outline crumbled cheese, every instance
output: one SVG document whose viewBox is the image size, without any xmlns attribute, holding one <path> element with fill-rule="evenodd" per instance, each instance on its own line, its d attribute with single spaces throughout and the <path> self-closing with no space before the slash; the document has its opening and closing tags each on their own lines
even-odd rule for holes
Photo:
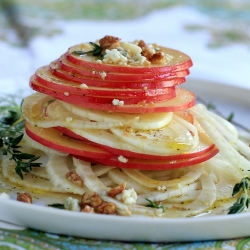
<svg viewBox="0 0 250 250">
<path fill-rule="evenodd" d="M 123 42 L 123 48 L 132 56 L 141 54 L 142 51 L 141 47 L 138 46 L 138 45 L 126 42 Z"/>
<path fill-rule="evenodd" d="M 82 85 L 81 83 L 79 87 L 85 89 L 89 88 L 88 87 L 85 83 L 82 83 Z"/>
<path fill-rule="evenodd" d="M 119 200 L 123 201 L 125 204 L 130 205 L 135 204 L 137 199 L 137 194 L 134 190 L 133 188 L 130 189 L 121 191 L 123 192 L 115 197 Z"/>
<path fill-rule="evenodd" d="M 69 96 L 69 93 L 68 92 L 64 92 L 65 97 L 66 96 Z"/>
<path fill-rule="evenodd" d="M 66 116 L 65 121 L 69 123 L 70 122 L 74 119 L 71 117 L 67 117 Z"/>
<path fill-rule="evenodd" d="M 121 156 L 118 157 L 118 160 L 123 163 L 127 163 L 128 161 L 128 159 L 126 158 L 121 155 Z"/>
<path fill-rule="evenodd" d="M 0 198 L 5 199 L 10 199 L 10 197 L 6 192 L 5 194 L 4 192 L 0 194 Z"/>
<path fill-rule="evenodd" d="M 167 189 L 165 186 L 158 186 L 157 189 L 159 191 L 163 191 Z"/>
<path fill-rule="evenodd" d="M 113 99 L 112 102 L 113 105 L 116 106 L 123 106 L 124 105 L 124 101 L 121 101 L 117 99 Z"/>
<path fill-rule="evenodd" d="M 97 61 L 96 59 L 96 62 L 102 64 L 102 60 L 98 59 Z"/>
<path fill-rule="evenodd" d="M 124 56 L 116 49 L 109 50 L 108 48 L 105 52 L 106 54 L 104 56 L 103 62 L 106 63 L 117 64 L 121 63 L 126 64 L 128 59 L 126 59 L 128 58 Z"/>
<path fill-rule="evenodd" d="M 105 72 L 101 72 L 99 73 L 102 79 L 106 79 L 105 78 L 107 75 L 107 73 Z"/>
<path fill-rule="evenodd" d="M 144 64 L 144 62 L 148 59 L 146 57 L 139 54 L 137 54 L 131 58 L 133 59 L 135 63 L 140 64 Z"/>
<path fill-rule="evenodd" d="M 79 212 L 80 210 L 80 208 L 78 200 L 71 197 L 68 197 L 65 201 L 64 206 L 66 210 L 77 211 Z"/>
</svg>

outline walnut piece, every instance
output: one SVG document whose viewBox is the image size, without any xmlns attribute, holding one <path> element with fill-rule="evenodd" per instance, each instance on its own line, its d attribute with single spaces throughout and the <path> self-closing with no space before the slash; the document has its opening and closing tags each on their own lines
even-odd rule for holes
<svg viewBox="0 0 250 250">
<path fill-rule="evenodd" d="M 88 205 L 87 205 L 83 208 L 82 208 L 81 212 L 90 213 L 95 213 L 94 210 L 94 208 Z"/>
<path fill-rule="evenodd" d="M 106 202 L 102 200 L 96 192 L 94 192 L 88 191 L 90 192 L 85 192 L 82 196 L 81 202 L 80 204 L 81 208 L 81 212 L 93 213 L 110 214 L 114 214 L 116 210 L 116 206 L 114 203 L 110 202 Z"/>
<path fill-rule="evenodd" d="M 123 189 L 124 191 L 126 187 L 126 183 L 124 183 L 116 187 L 109 190 L 107 194 L 109 195 L 107 196 L 113 197 L 113 198 L 117 195 L 121 193 L 122 193 Z"/>
<path fill-rule="evenodd" d="M 113 49 L 118 47 L 119 45 L 120 47 L 120 41 L 121 39 L 117 37 L 111 36 L 106 35 L 106 36 L 100 39 L 99 41 L 100 47 L 101 47 L 103 52 L 107 49 Z"/>
<path fill-rule="evenodd" d="M 148 61 L 149 61 L 153 64 L 161 64 L 165 63 L 166 59 L 163 52 L 159 51 L 158 51 L 154 53 L 147 45 L 143 40 L 140 40 L 138 44 L 139 48 L 140 46 L 142 50 L 142 52 L 141 54 L 146 57 Z"/>
<path fill-rule="evenodd" d="M 95 208 L 102 204 L 103 201 L 102 200 L 96 192 L 93 192 L 89 191 L 91 192 L 86 192 L 83 194 L 81 199 L 81 203 L 80 203 L 82 208 L 83 208 L 87 205 L 92 207 Z"/>
<path fill-rule="evenodd" d="M 105 214 L 114 214 L 116 210 L 116 207 L 114 203 L 110 202 L 106 202 L 104 201 L 101 205 L 96 208 L 96 212 L 98 213 Z"/>
<path fill-rule="evenodd" d="M 163 64 L 166 60 L 166 59 L 163 52 L 159 51 L 155 53 L 154 53 L 150 61 L 154 64 Z"/>
<path fill-rule="evenodd" d="M 146 57 L 148 61 L 151 61 L 151 57 L 152 59 L 154 52 L 153 54 L 152 50 L 149 49 L 146 43 L 142 40 L 141 39 L 138 43 L 138 46 L 141 47 L 142 51 L 141 54 Z"/>
<path fill-rule="evenodd" d="M 23 193 L 18 193 L 17 196 L 17 201 L 18 201 L 26 203 L 32 204 L 32 198 L 30 194 L 25 192 Z"/>
<path fill-rule="evenodd" d="M 69 172 L 65 175 L 66 179 L 67 179 L 78 186 L 83 187 L 83 181 L 80 176 L 76 173 L 72 171 Z"/>
</svg>

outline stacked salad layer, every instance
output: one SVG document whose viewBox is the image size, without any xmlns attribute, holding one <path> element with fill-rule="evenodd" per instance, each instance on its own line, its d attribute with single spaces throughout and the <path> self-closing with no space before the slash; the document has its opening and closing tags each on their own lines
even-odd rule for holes
<svg viewBox="0 0 250 250">
<path fill-rule="evenodd" d="M 25 98 L 22 107 L 23 116 L 26 121 L 25 129 L 26 135 L 21 145 L 27 150 L 37 150 L 40 155 L 45 155 L 47 159 L 39 171 L 32 170 L 25 175 L 23 182 L 12 177 L 14 170 L 9 167 L 12 163 L 7 157 L 3 162 L 3 175 L 13 182 L 34 189 L 77 195 L 77 199 L 70 198 L 65 204 L 71 210 L 86 212 L 127 215 L 136 214 L 167 217 L 185 217 L 218 210 L 226 202 L 232 203 L 232 190 L 234 185 L 241 180 L 250 168 L 250 148 L 239 139 L 237 129 L 229 122 L 207 110 L 205 106 L 195 104 L 195 95 L 181 86 L 185 81 L 192 63 L 190 57 L 181 52 L 154 44 L 148 44 L 141 40 L 130 42 L 124 42 L 114 36 L 106 36 L 94 42 L 84 43 L 69 48 L 61 57 L 47 65 L 38 69 L 30 79 L 30 87 L 37 92 Z M 220 213 L 226 213 L 227 209 L 223 209 Z"/>
<path fill-rule="evenodd" d="M 189 91 L 179 87 L 185 80 L 192 62 L 188 56 L 180 52 L 153 44 L 147 45 L 143 40 L 132 43 L 121 42 L 119 38 L 107 36 L 94 43 L 82 44 L 69 48 L 67 52 L 49 65 L 39 68 L 31 78 L 30 83 L 31 88 L 43 94 L 36 94 L 26 98 L 23 107 L 23 113 L 27 122 L 26 127 L 27 134 L 33 139 L 47 146 L 73 155 L 77 158 L 96 163 L 97 162 L 117 167 L 155 170 L 188 166 L 205 161 L 215 155 L 218 151 L 213 143 L 202 130 L 197 122 L 187 110 L 195 104 L 195 95 Z M 69 140 L 74 137 L 77 141 Z"/>
</svg>

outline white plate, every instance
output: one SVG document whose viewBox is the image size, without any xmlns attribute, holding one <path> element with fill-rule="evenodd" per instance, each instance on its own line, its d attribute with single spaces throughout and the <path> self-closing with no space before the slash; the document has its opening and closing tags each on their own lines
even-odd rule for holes
<svg viewBox="0 0 250 250">
<path fill-rule="evenodd" d="M 225 239 L 249 236 L 250 232 L 249 222 L 250 220 L 250 213 L 244 213 L 236 215 L 221 215 L 204 217 L 173 219 L 148 218 L 144 217 L 126 217 L 90 214 L 81 213 L 55 209 L 38 205 L 32 205 L 5 199 L 0 199 L 0 220 L 10 222 L 22 226 L 59 234 L 64 234 L 89 238 L 110 240 L 133 241 L 156 242 L 196 241 L 201 240 Z M 189 80 L 184 86 L 189 89 L 194 90 L 196 94 L 206 100 L 214 103 L 220 109 L 229 114 L 235 112 L 235 119 L 245 125 L 250 124 L 250 117 L 248 113 L 250 109 L 250 103 L 249 98 L 250 94 L 250 90 L 238 88 L 237 87 L 196 80 Z"/>
</svg>

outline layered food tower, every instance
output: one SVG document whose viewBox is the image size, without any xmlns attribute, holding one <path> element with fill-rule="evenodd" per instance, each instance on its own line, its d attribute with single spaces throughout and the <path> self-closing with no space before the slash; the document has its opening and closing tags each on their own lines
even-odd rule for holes
<svg viewBox="0 0 250 250">
<path fill-rule="evenodd" d="M 140 214 L 155 216 L 177 217 L 189 216 L 209 210 L 218 198 L 223 199 L 222 192 L 218 191 L 216 186 L 220 181 L 216 174 L 212 160 L 224 159 L 210 134 L 207 123 L 212 119 L 223 125 L 225 131 L 237 138 L 237 131 L 231 124 L 209 112 L 202 106 L 195 105 L 195 94 L 179 86 L 185 82 L 192 63 L 190 57 L 181 52 L 154 44 L 147 44 L 142 40 L 131 42 L 124 42 L 114 36 L 105 36 L 97 41 L 73 46 L 59 58 L 48 65 L 38 69 L 30 79 L 30 87 L 37 92 L 26 98 L 22 106 L 23 116 L 26 121 L 26 143 L 46 153 L 49 157 L 45 167 L 47 172 L 48 190 L 80 195 L 78 206 L 79 211 L 103 213 L 113 213 L 125 215 Z M 232 170 L 233 178 L 229 179 L 234 182 L 240 179 L 240 174 L 235 174 L 236 170 Z M 94 202 L 98 197 L 101 201 L 98 206 Z M 230 189 L 225 196 L 229 197 Z M 32 171 L 28 174 L 37 174 Z"/>
</svg>

